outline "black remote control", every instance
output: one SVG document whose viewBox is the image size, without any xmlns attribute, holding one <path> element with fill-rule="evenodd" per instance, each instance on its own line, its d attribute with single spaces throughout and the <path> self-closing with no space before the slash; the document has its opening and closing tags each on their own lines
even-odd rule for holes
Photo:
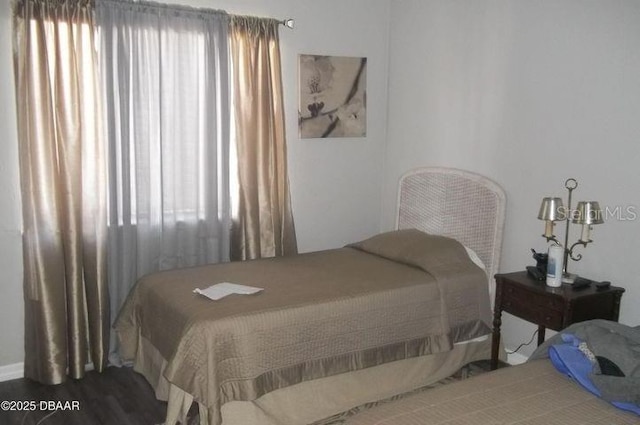
<svg viewBox="0 0 640 425">
<path fill-rule="evenodd" d="M 577 290 L 584 289 L 590 286 L 592 282 L 591 280 L 585 278 L 579 277 L 577 277 L 574 281 L 572 285 L 573 290 Z"/>
<path fill-rule="evenodd" d="M 611 282 L 609 281 L 603 281 L 601 282 L 597 282 L 595 285 L 597 290 L 599 291 L 608 289 L 611 285 Z"/>
</svg>

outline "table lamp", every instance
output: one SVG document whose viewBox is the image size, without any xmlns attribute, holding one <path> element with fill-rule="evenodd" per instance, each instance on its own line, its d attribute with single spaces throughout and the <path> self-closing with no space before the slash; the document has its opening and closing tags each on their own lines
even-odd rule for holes
<svg viewBox="0 0 640 425">
<path fill-rule="evenodd" d="M 538 215 L 538 219 L 545 221 L 545 231 L 542 236 L 546 238 L 547 242 L 552 241 L 564 248 L 563 274 L 562 281 L 565 283 L 573 283 L 577 275 L 568 273 L 568 260 L 579 261 L 582 257 L 580 253 L 574 254 L 574 248 L 578 245 L 586 246 L 594 240 L 591 239 L 592 225 L 603 224 L 602 211 L 597 201 L 579 201 L 574 212 L 572 209 L 572 191 L 577 188 L 578 183 L 574 178 L 570 178 L 565 181 L 565 187 L 568 191 L 567 208 L 564 207 L 562 199 L 558 197 L 547 197 L 543 198 Z M 569 247 L 569 231 L 571 223 L 582 225 L 582 230 L 580 238 Z M 559 242 L 554 233 L 554 226 L 557 221 L 566 221 L 564 244 Z"/>
</svg>

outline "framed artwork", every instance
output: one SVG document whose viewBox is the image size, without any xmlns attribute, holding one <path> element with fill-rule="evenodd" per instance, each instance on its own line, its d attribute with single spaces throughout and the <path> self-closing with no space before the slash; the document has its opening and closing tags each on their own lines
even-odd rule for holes
<svg viewBox="0 0 640 425">
<path fill-rule="evenodd" d="M 320 138 L 366 137 L 366 78 L 367 58 L 311 55 L 301 54 L 299 58 L 299 135 L 301 139 Z"/>
</svg>

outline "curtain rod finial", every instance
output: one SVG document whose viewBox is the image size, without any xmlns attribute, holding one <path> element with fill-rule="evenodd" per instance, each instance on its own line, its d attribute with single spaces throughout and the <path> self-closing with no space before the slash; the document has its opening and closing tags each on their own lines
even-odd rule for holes
<svg viewBox="0 0 640 425">
<path fill-rule="evenodd" d="M 294 19 L 292 18 L 286 18 L 280 23 L 284 26 L 290 29 L 294 29 L 295 23 Z"/>
</svg>

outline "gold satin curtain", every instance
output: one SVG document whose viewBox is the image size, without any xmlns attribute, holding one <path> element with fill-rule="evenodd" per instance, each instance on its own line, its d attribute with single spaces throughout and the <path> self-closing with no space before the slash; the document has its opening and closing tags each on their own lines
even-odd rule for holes
<svg viewBox="0 0 640 425">
<path fill-rule="evenodd" d="M 106 365 L 109 331 L 109 306 L 105 262 L 106 258 L 105 151 L 100 129 L 93 19 L 89 1 L 67 0 L 19 0 L 14 5 L 14 53 L 23 216 L 23 226 L 25 317 L 25 376 L 47 384 L 61 383 L 69 376 L 79 378 L 84 375 L 85 365 L 91 362 L 98 371 Z"/>
<path fill-rule="evenodd" d="M 285 255 L 298 253 L 291 207 L 287 169 L 287 161 L 278 30 L 279 21 L 252 17 L 232 16 L 230 24 L 230 36 L 233 65 L 233 88 L 239 191 L 237 211 L 234 211 L 231 246 L 231 259 L 238 260 Z"/>
</svg>

